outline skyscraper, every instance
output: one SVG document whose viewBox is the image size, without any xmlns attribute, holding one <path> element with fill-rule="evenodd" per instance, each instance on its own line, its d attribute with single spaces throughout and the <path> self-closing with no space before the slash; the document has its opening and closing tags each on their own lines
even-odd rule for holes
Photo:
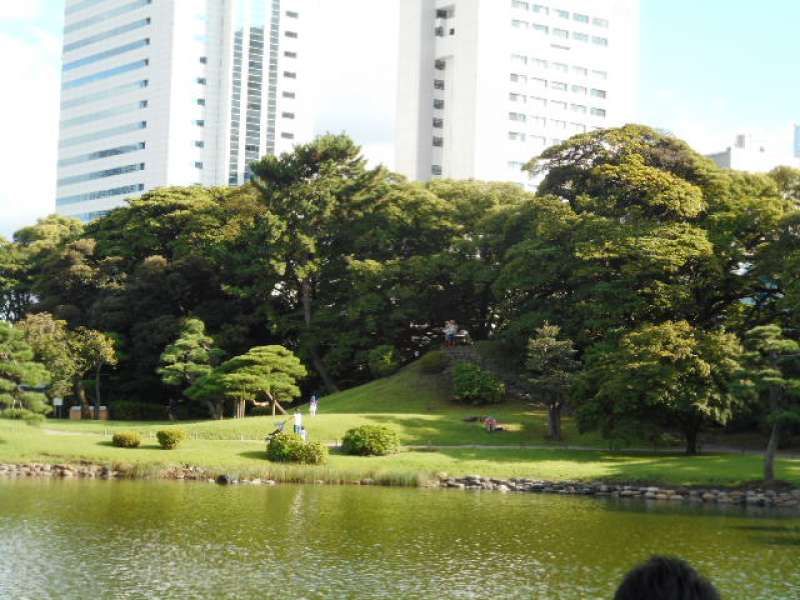
<svg viewBox="0 0 800 600">
<path fill-rule="evenodd" d="M 248 164 L 264 155 L 290 150 L 293 145 L 308 141 L 313 135 L 312 61 L 311 51 L 313 0 L 66 0 L 56 212 L 89 220 L 121 204 L 124 199 L 164 185 L 236 185 L 249 179 Z"/>
<path fill-rule="evenodd" d="M 521 167 L 544 149 L 577 133 L 623 124 L 635 120 L 639 40 L 639 0 L 556 0 L 540 3 L 517 0 L 402 0 L 400 11 L 400 53 L 396 148 L 397 170 L 413 179 L 424 180 L 439 177 L 511 181 L 534 187 Z"/>
</svg>

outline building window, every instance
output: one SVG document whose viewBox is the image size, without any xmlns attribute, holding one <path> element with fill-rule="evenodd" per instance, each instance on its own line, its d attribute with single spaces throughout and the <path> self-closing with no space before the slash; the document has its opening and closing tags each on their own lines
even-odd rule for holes
<svg viewBox="0 0 800 600">
<path fill-rule="evenodd" d="M 567 91 L 567 84 L 564 82 L 551 81 L 550 84 L 551 89 L 553 89 L 559 91 Z"/>
<path fill-rule="evenodd" d="M 74 22 L 64 27 L 64 33 L 68 33 L 89 27 L 96 24 L 109 20 L 121 15 L 138 9 L 151 4 L 152 0 L 136 0 L 136 1 L 126 4 L 77 22 Z"/>
<path fill-rule="evenodd" d="M 203 162 L 199 161 L 195 161 L 194 163 L 194 167 L 197 169 L 203 169 Z"/>
<path fill-rule="evenodd" d="M 292 11 L 286 11 L 286 16 L 290 18 L 299 18 L 299 13 Z"/>
<path fill-rule="evenodd" d="M 281 137 L 284 139 L 292 140 L 296 137 L 295 136 L 293 133 L 289 133 L 285 132 L 281 134 Z"/>
<path fill-rule="evenodd" d="M 526 96 L 522 94 L 516 93 L 510 93 L 509 96 L 509 100 L 512 102 L 518 102 L 525 103 L 526 101 Z M 442 103 L 443 105 L 443 100 Z"/>
<path fill-rule="evenodd" d="M 572 39 L 577 41 L 584 42 L 588 42 L 589 38 L 588 34 L 577 32 L 573 32 L 572 35 Z"/>
<path fill-rule="evenodd" d="M 133 172 L 141 171 L 145 170 L 145 163 L 128 165 L 105 170 L 66 177 L 57 180 L 57 186 L 73 185 L 79 183 L 116 176 Z"/>
<path fill-rule="evenodd" d="M 533 77 L 530 80 L 531 85 L 536 87 L 543 88 L 547 88 L 548 84 L 546 79 Z"/>
<path fill-rule="evenodd" d="M 199 58 L 199 62 L 202 64 L 207 64 L 208 60 L 207 57 L 204 56 Z"/>
<path fill-rule="evenodd" d="M 608 75 L 606 71 L 598 70 L 593 70 L 592 72 L 592 76 L 598 79 L 605 80 L 607 79 Z"/>
<path fill-rule="evenodd" d="M 521 0 L 512 0 L 512 8 L 522 9 L 527 11 L 529 8 L 529 3 Z"/>
<path fill-rule="evenodd" d="M 433 119 L 432 123 L 434 128 L 438 129 L 442 129 L 444 125 L 444 123 L 443 119 L 439 118 L 433 118 Z"/>
<path fill-rule="evenodd" d="M 549 101 L 545 98 L 532 96 L 530 98 L 531 103 L 539 107 L 546 107 Z"/>
<path fill-rule="evenodd" d="M 87 201 L 96 200 L 119 195 L 127 195 L 145 190 L 143 184 L 134 184 L 105 190 L 77 195 L 58 198 L 56 201 L 57 205 L 64 205 Z"/>
<path fill-rule="evenodd" d="M 147 121 L 141 121 L 135 123 L 108 129 L 89 134 L 61 140 L 58 147 L 68 147 L 73 145 L 77 145 L 109 137 L 113 137 L 122 134 L 141 129 L 147 128 Z"/>
<path fill-rule="evenodd" d="M 149 59 L 144 59 L 93 74 L 69 81 L 63 83 L 62 89 L 66 90 L 84 86 L 95 82 L 100 81 L 135 70 L 143 68 L 149 65 Z"/>
<path fill-rule="evenodd" d="M 591 115 L 596 117 L 605 118 L 606 116 L 606 111 L 605 109 L 597 108 L 592 108 L 591 111 Z"/>
<path fill-rule="evenodd" d="M 204 141 L 195 141 L 194 144 L 195 147 L 200 148 L 204 148 L 205 146 Z"/>
<path fill-rule="evenodd" d="M 295 119 L 295 114 L 290 112 L 282 112 L 282 118 L 289 119 Z"/>
<path fill-rule="evenodd" d="M 432 165 L 431 171 L 433 176 L 441 176 L 443 173 L 442 167 L 439 165 Z"/>
<path fill-rule="evenodd" d="M 528 65 L 528 59 L 526 56 L 514 54 L 513 56 L 512 54 L 511 60 L 512 64 Z"/>
<path fill-rule="evenodd" d="M 520 20 L 514 19 L 516 20 L 512 20 L 512 27 L 520 29 L 527 29 L 529 25 L 530 24 L 526 21 Z"/>
<path fill-rule="evenodd" d="M 596 89 L 592 89 L 591 92 L 591 96 L 605 99 L 607 96 L 607 92 L 604 90 Z"/>
<path fill-rule="evenodd" d="M 583 86 L 577 85 L 572 85 L 570 90 L 574 93 L 581 95 L 586 95 L 587 91 L 587 88 Z"/>
<path fill-rule="evenodd" d="M 595 36 L 592 38 L 592 42 L 596 45 L 602 46 L 603 47 L 607 47 L 608 45 L 608 39 L 604 37 L 599 37 Z"/>
<path fill-rule="evenodd" d="M 545 70 L 548 68 L 549 64 L 547 60 L 535 58 L 533 60 L 533 66 L 537 68 Z"/>
<path fill-rule="evenodd" d="M 298 34 L 297 32 L 289 31 L 285 31 L 285 36 L 288 38 L 296 39 L 298 38 Z"/>
<path fill-rule="evenodd" d="M 298 53 L 290 51 L 286 51 L 285 50 L 284 55 L 286 58 L 296 59 L 298 55 L 296 54 Z"/>
<path fill-rule="evenodd" d="M 540 33 L 546 34 L 550 31 L 548 26 L 539 24 L 533 23 L 532 28 L 536 31 Z"/>
<path fill-rule="evenodd" d="M 609 22 L 607 19 L 595 17 L 592 20 L 593 25 L 604 28 L 608 28 L 609 26 Z"/>
<path fill-rule="evenodd" d="M 546 6 L 539 4 L 534 4 L 532 7 L 532 11 L 536 13 L 539 13 L 545 15 L 549 15 L 549 8 Z"/>
<path fill-rule="evenodd" d="M 557 71 L 558 72 L 564 73 L 568 72 L 568 65 L 567 65 L 563 63 L 553 63 L 552 65 L 553 69 Z"/>
<path fill-rule="evenodd" d="M 149 26 L 151 22 L 150 18 L 145 18 L 113 29 L 102 33 L 96 34 L 68 44 L 64 44 L 63 51 L 65 53 L 70 52 L 119 35 L 144 27 Z"/>
<path fill-rule="evenodd" d="M 444 143 L 444 139 L 441 137 L 434 136 L 436 137 L 433 137 L 433 146 L 436 147 L 443 147 Z"/>
<path fill-rule="evenodd" d="M 532 116 L 531 119 L 533 127 L 539 129 L 546 127 L 546 118 L 541 116 Z"/>
<path fill-rule="evenodd" d="M 296 79 L 297 77 L 296 73 L 294 72 L 283 71 L 285 72 L 283 74 L 284 78 L 292 79 Z"/>
<path fill-rule="evenodd" d="M 434 80 L 434 89 L 439 90 L 444 90 L 445 88 L 445 84 L 444 80 L 440 80 L 436 79 L 438 80 Z"/>
<path fill-rule="evenodd" d="M 567 102 L 563 101 L 556 101 L 554 100 L 550 102 L 550 103 L 553 109 L 560 110 L 567 110 Z"/>
<path fill-rule="evenodd" d="M 556 14 L 559 18 L 568 19 L 570 15 L 569 11 L 564 10 L 556 9 Z"/>
<path fill-rule="evenodd" d="M 573 20 L 580 23 L 584 23 L 588 24 L 590 19 L 588 15 L 585 15 L 577 13 L 573 13 Z"/>
<path fill-rule="evenodd" d="M 207 83 L 207 82 L 206 78 L 197 78 L 196 83 L 200 85 L 206 85 Z"/>
<path fill-rule="evenodd" d="M 435 61 L 434 65 L 436 70 L 442 71 L 445 70 L 446 66 L 446 61 L 442 59 L 439 59 Z"/>
<path fill-rule="evenodd" d="M 588 74 L 588 69 L 587 69 L 583 67 L 573 66 L 573 73 L 577 76 L 582 77 L 586 77 Z"/>
<path fill-rule="evenodd" d="M 526 134 L 522 132 L 510 131 L 508 134 L 509 140 L 513 141 L 522 142 L 526 142 Z"/>
<path fill-rule="evenodd" d="M 203 119 L 199 119 L 192 122 L 199 127 L 203 127 L 205 126 L 205 122 Z"/>
<path fill-rule="evenodd" d="M 532 141 L 534 145 L 542 147 L 546 146 L 546 138 L 543 136 L 531 136 L 531 141 Z"/>
<path fill-rule="evenodd" d="M 554 28 L 553 33 L 554 36 L 564 39 L 567 39 L 569 35 L 569 31 L 562 29 Z"/>
<path fill-rule="evenodd" d="M 574 123 L 570 123 L 570 127 L 574 132 L 579 133 L 585 133 L 586 131 L 586 126 L 582 124 L 572 122 Z"/>
<path fill-rule="evenodd" d="M 144 47 L 149 46 L 151 39 L 147 38 L 95 54 L 66 64 L 62 67 L 64 72 L 100 61 L 132 51 Z"/>
<path fill-rule="evenodd" d="M 141 142 L 117 147 L 62 159 L 58 161 L 58 166 L 69 166 L 83 163 L 110 157 L 117 156 L 139 151 L 145 149 L 145 143 Z"/>
<path fill-rule="evenodd" d="M 550 122 L 551 127 L 558 129 L 566 129 L 566 121 L 554 119 L 551 119 Z"/>
<path fill-rule="evenodd" d="M 434 109 L 438 109 L 440 110 L 445 108 L 445 101 L 441 99 L 434 99 L 433 101 L 433 105 Z"/>
<path fill-rule="evenodd" d="M 288 99 L 295 99 L 296 97 L 296 92 L 285 91 L 283 92 L 282 93 L 282 97 Z"/>
<path fill-rule="evenodd" d="M 570 107 L 573 112 L 576 112 L 581 114 L 585 114 L 587 111 L 586 106 L 582 105 L 575 104 L 571 104 Z"/>
<path fill-rule="evenodd" d="M 202 98 L 200 98 L 196 100 L 197 105 L 201 106 L 205 106 L 206 104 L 206 100 Z"/>
<path fill-rule="evenodd" d="M 510 112 L 509 115 L 509 119 L 512 121 L 522 122 L 526 122 L 527 118 L 525 114 L 514 112 Z"/>
</svg>

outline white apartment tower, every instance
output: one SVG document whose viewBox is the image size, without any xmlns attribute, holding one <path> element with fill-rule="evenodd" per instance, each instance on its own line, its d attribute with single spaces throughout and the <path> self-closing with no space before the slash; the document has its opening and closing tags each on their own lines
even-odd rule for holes
<svg viewBox="0 0 800 600">
<path fill-rule="evenodd" d="M 400 11 L 400 44 L 396 155 L 397 169 L 410 178 L 424 181 L 437 177 L 517 182 L 532 188 L 536 186 L 520 168 L 548 147 L 578 133 L 624 124 L 635 120 L 639 43 L 639 0 L 557 0 L 536 2 L 517 0 L 402 0 Z"/>
<path fill-rule="evenodd" d="M 312 39 L 313 0 L 66 0 L 56 212 L 90 220 L 123 203 L 124 199 L 164 185 L 237 185 L 249 179 L 248 164 L 264 155 L 282 153 L 313 136 Z"/>
</svg>

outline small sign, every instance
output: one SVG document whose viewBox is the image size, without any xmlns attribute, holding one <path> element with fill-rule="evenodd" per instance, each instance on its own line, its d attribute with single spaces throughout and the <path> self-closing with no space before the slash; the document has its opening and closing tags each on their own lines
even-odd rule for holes
<svg viewBox="0 0 800 600">
<path fill-rule="evenodd" d="M 53 406 L 55 407 L 59 407 L 63 406 L 63 399 L 58 397 L 54 398 L 53 399 Z"/>
</svg>

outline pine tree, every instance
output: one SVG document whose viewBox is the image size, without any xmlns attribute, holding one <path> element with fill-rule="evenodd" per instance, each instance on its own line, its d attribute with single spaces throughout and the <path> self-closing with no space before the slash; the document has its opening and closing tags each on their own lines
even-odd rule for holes
<svg viewBox="0 0 800 600">
<path fill-rule="evenodd" d="M 0 409 L 11 408 L 22 408 L 47 415 L 51 409 L 44 394 L 32 388 L 40 388 L 45 386 L 49 383 L 51 378 L 49 373 L 43 365 L 34 361 L 34 353 L 29 344 L 25 341 L 23 332 L 14 328 L 11 324 L 0 321 Z"/>
</svg>

